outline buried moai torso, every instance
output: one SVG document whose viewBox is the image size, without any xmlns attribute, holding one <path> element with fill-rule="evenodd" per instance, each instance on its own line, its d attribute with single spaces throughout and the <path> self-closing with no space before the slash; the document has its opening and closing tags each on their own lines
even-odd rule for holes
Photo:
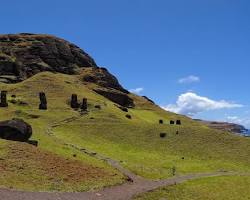
<svg viewBox="0 0 250 200">
<path fill-rule="evenodd" d="M 77 94 L 72 94 L 71 99 L 71 108 L 77 109 L 78 107 L 79 109 L 79 102 L 78 104 Z"/>
<path fill-rule="evenodd" d="M 44 92 L 40 92 L 39 95 L 40 100 L 39 109 L 42 110 L 47 110 L 47 101 L 46 96 Z"/>
<path fill-rule="evenodd" d="M 0 107 L 8 107 L 7 98 L 7 91 L 1 91 L 1 96 L 0 94 L 1 98 Z"/>
<path fill-rule="evenodd" d="M 85 98 L 83 98 L 81 108 L 82 111 L 86 111 L 87 109 L 87 99 Z"/>
</svg>

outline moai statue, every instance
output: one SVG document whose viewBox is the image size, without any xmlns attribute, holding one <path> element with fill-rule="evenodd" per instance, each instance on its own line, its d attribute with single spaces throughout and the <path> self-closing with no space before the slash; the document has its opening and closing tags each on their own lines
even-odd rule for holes
<svg viewBox="0 0 250 200">
<path fill-rule="evenodd" d="M 75 109 L 79 108 L 79 104 L 77 98 L 77 94 L 72 94 L 71 99 L 71 108 Z"/>
<path fill-rule="evenodd" d="M 181 125 L 181 120 L 176 120 L 176 124 L 178 125 Z"/>
<path fill-rule="evenodd" d="M 82 111 L 87 111 L 87 99 L 85 98 L 83 98 L 81 108 Z"/>
<path fill-rule="evenodd" d="M 176 123 L 172 120 L 170 120 L 170 124 L 173 125 Z"/>
<path fill-rule="evenodd" d="M 1 100 L 0 107 L 8 107 L 7 98 L 7 91 L 1 91 Z"/>
<path fill-rule="evenodd" d="M 44 92 L 40 92 L 39 95 L 40 100 L 39 109 L 42 110 L 47 110 L 47 101 L 46 96 Z"/>
</svg>

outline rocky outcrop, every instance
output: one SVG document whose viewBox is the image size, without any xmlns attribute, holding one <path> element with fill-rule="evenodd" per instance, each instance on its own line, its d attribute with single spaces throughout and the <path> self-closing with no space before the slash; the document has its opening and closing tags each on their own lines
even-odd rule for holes
<svg viewBox="0 0 250 200">
<path fill-rule="evenodd" d="M 127 107 L 134 107 L 134 103 L 133 101 L 127 94 L 117 90 L 111 89 L 97 88 L 99 89 L 94 89 L 95 92 L 103 96 L 111 101 L 120 105 L 120 106 Z"/>
<path fill-rule="evenodd" d="M 30 137 L 31 137 L 32 133 L 32 127 L 27 123 L 20 119 L 11 119 L 13 120 L 9 120 L 0 122 L 0 138 L 10 140 L 16 141 L 27 142 Z"/>
<path fill-rule="evenodd" d="M 127 94 L 130 93 L 122 87 L 116 77 L 111 74 L 106 68 L 100 67 L 96 67 L 98 68 L 93 68 L 83 69 L 81 70 L 81 74 L 80 76 L 82 81 L 92 83 L 94 83 L 102 87 L 108 88 L 112 88 L 120 91 Z"/>
<path fill-rule="evenodd" d="M 91 67 L 97 67 L 95 61 L 85 52 L 75 45 L 62 39 L 50 35 L 34 34 L 29 34 L 26 33 L 22 34 L 14 34 L 0 35 L 0 81 L 5 82 L 18 82 L 28 78 L 40 72 L 45 71 L 58 72 L 68 74 L 75 74 L 80 68 Z"/>
</svg>

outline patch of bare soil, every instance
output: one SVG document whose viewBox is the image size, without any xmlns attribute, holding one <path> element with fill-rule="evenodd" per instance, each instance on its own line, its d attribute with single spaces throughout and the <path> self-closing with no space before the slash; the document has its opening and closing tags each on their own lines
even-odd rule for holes
<svg viewBox="0 0 250 200">
<path fill-rule="evenodd" d="M 101 168 L 95 167 L 77 160 L 71 159 L 66 159 L 55 154 L 49 152 L 41 151 L 40 149 L 28 144 L 15 142 L 11 142 L 8 146 L 8 151 L 6 155 L 0 159 L 0 173 L 17 173 L 19 172 L 23 174 L 30 172 L 31 173 L 37 173 L 36 177 L 40 177 L 45 178 L 52 182 L 55 181 L 61 180 L 65 183 L 72 184 L 79 183 L 87 181 L 94 181 L 105 177 L 116 176 L 110 172 L 108 172 Z"/>
</svg>

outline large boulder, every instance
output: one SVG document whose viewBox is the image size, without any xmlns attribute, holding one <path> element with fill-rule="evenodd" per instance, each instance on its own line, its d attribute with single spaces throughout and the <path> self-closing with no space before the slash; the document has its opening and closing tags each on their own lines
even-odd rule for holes
<svg viewBox="0 0 250 200">
<path fill-rule="evenodd" d="M 130 93 L 122 87 L 119 82 L 117 78 L 109 72 L 106 68 L 102 67 L 98 67 L 96 68 L 86 68 L 82 69 L 80 74 L 81 80 L 85 82 L 94 83 L 102 87 L 107 88 L 112 88 L 120 91 L 127 94 Z"/>
<path fill-rule="evenodd" d="M 14 34 L 0 35 L 0 79 L 4 82 L 18 82 L 28 78 L 40 72 L 44 71 L 48 71 L 64 73 L 69 74 L 75 74 L 80 68 L 91 67 L 97 67 L 95 61 L 85 52 L 75 45 L 62 39 L 50 35 L 36 34 L 30 34 L 24 33 L 22 34 Z"/>
<path fill-rule="evenodd" d="M 29 124 L 25 122 L 21 119 L 11 119 L 13 120 L 1 121 L 0 124 L 0 138 L 9 140 L 25 142 L 28 141 L 32 134 L 32 128 Z"/>
<path fill-rule="evenodd" d="M 134 107 L 134 104 L 133 99 L 131 99 L 128 95 L 128 94 L 122 92 L 114 89 L 110 89 L 98 88 L 93 90 L 95 91 L 95 92 L 103 96 L 111 101 L 112 101 L 117 104 L 124 107 Z"/>
</svg>

